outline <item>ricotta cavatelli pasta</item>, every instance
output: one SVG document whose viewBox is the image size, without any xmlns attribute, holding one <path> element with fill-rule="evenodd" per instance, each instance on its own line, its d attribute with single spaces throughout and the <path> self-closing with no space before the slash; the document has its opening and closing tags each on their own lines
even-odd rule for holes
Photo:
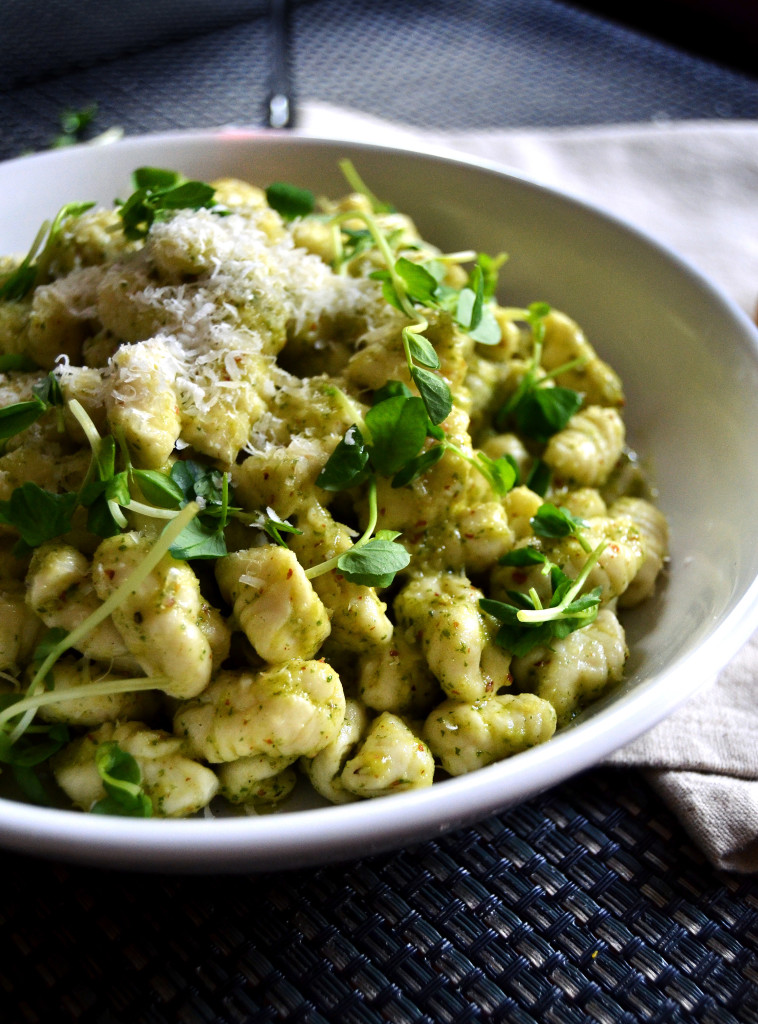
<svg viewBox="0 0 758 1024">
<path fill-rule="evenodd" d="M 428 786 L 437 778 L 469 772 L 543 742 L 621 678 L 628 651 L 618 612 L 650 598 L 667 559 L 667 529 L 625 444 L 622 383 L 568 316 L 537 301 L 526 309 L 499 305 L 494 294 L 503 255 L 441 252 L 420 238 L 411 220 L 374 199 L 350 164 L 343 165 L 351 193 L 335 203 L 282 183 L 262 189 L 229 178 L 206 185 L 154 167 L 134 172 L 134 193 L 110 210 L 73 202 L 44 227 L 27 255 L 0 260 L 0 759 L 6 782 L 30 799 L 99 813 L 180 816 L 227 807 L 259 812 L 281 804 L 296 786 L 311 786 L 324 800 L 341 803 Z"/>
</svg>

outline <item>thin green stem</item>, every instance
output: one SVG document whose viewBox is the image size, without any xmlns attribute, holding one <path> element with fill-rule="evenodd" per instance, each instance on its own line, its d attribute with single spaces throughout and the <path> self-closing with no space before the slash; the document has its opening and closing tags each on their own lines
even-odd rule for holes
<svg viewBox="0 0 758 1024">
<path fill-rule="evenodd" d="M 35 713 L 41 707 L 60 702 L 82 698 L 89 698 L 112 695 L 121 693 L 161 689 L 172 684 L 169 677 L 161 676 L 157 677 L 138 677 L 89 683 L 60 690 L 45 691 L 28 696 L 0 711 L 0 729 L 13 718 L 29 712 Z M 27 730 L 32 732 L 33 726 Z"/>
<path fill-rule="evenodd" d="M 362 195 L 368 200 L 373 210 L 376 211 L 380 210 L 384 205 L 368 188 L 361 178 L 351 161 L 347 159 L 342 159 L 338 165 L 343 175 L 353 191 Z"/>
<path fill-rule="evenodd" d="M 174 541 L 199 511 L 197 503 L 191 501 L 164 530 L 140 563 L 105 601 L 51 650 L 36 672 L 27 690 L 27 697 L 34 697 L 44 684 L 46 675 L 61 656 L 87 636 L 98 625 L 113 613 L 128 596 L 137 590 L 169 550 Z M 26 713 L 10 735 L 11 744 L 16 742 L 24 732 L 35 714 L 31 711 Z"/>
<path fill-rule="evenodd" d="M 378 510 L 376 488 L 376 478 L 370 477 L 368 484 L 368 495 L 369 517 L 368 524 L 361 537 L 353 544 L 353 550 L 366 544 L 374 532 L 378 519 Z M 311 580 L 325 574 L 338 566 L 339 560 L 345 552 L 340 552 L 339 554 L 304 571 L 307 579 Z"/>
<path fill-rule="evenodd" d="M 529 623 L 553 621 L 564 617 L 566 609 L 579 594 L 587 578 L 607 546 L 608 541 L 602 541 L 591 553 L 582 570 L 576 578 L 572 587 L 568 590 L 560 604 L 554 607 L 534 609 L 535 610 L 522 609 L 517 612 L 517 617 L 521 622 Z"/>
</svg>

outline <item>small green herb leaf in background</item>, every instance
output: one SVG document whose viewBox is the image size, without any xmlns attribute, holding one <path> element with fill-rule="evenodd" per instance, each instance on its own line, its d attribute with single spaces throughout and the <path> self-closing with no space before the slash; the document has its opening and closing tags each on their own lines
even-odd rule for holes
<svg viewBox="0 0 758 1024">
<path fill-rule="evenodd" d="M 132 181 L 135 191 L 124 201 L 116 201 L 125 238 L 138 241 L 147 235 L 153 223 L 165 219 L 171 212 L 181 209 L 198 210 L 204 208 L 210 209 L 216 205 L 214 188 L 206 183 L 187 179 L 177 172 L 161 168 L 143 167 L 133 172 Z"/>
<path fill-rule="evenodd" d="M 76 493 L 55 494 L 45 490 L 34 483 L 27 481 L 13 491 L 9 500 L 0 501 L 0 522 L 15 527 L 18 531 L 24 543 L 30 548 L 34 548 L 67 532 L 71 527 L 71 519 L 78 501 Z"/>
<path fill-rule="evenodd" d="M 313 212 L 315 207 L 315 197 L 312 191 L 290 184 L 282 182 L 275 182 L 266 187 L 266 196 L 269 206 L 281 215 L 283 219 L 288 221 L 307 216 Z"/>
</svg>

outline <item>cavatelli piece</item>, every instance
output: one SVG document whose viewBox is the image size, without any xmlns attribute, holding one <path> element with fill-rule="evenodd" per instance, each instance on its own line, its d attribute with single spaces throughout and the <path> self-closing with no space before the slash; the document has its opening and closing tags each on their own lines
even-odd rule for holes
<svg viewBox="0 0 758 1024">
<path fill-rule="evenodd" d="M 112 614 L 112 619 L 129 652 L 138 662 L 146 675 L 163 679 L 156 687 L 179 699 L 195 696 L 207 686 L 213 669 L 212 649 L 203 625 L 205 601 L 201 594 L 198 580 L 188 563 L 167 554 L 135 590 L 128 594 Z M 142 562 L 150 548 L 149 539 L 133 531 L 104 539 L 94 554 L 92 577 L 97 595 L 104 602 Z"/>
<path fill-rule="evenodd" d="M 549 702 L 532 693 L 495 695 L 468 703 L 449 699 L 443 702 L 427 716 L 423 729 L 423 736 L 436 759 L 449 775 L 461 775 L 518 753 L 551 738 L 556 728 L 556 712 Z"/>
<path fill-rule="evenodd" d="M 552 704 L 556 711 L 559 727 L 567 724 L 581 709 L 595 700 L 611 685 L 621 679 L 628 654 L 624 631 L 613 611 L 602 607 L 594 622 L 560 639 L 553 640 L 550 648 L 538 647 L 525 656 L 513 659 L 511 665 L 514 681 L 521 688 L 535 693 Z"/>
<path fill-rule="evenodd" d="M 497 629 L 496 623 L 479 609 L 479 601 L 483 595 L 465 576 L 441 573 L 413 579 L 396 597 L 394 607 L 399 627 L 410 644 L 420 643 L 429 667 L 448 696 L 464 700 L 477 700 L 508 682 L 508 654 L 492 642 Z"/>
<path fill-rule="evenodd" d="M 324 661 L 294 659 L 288 662 L 258 673 L 242 671 L 222 670 L 208 688 L 193 700 L 180 704 L 174 716 L 174 732 L 186 739 L 188 752 L 213 764 L 261 754 L 278 757 L 313 757 L 337 736 L 345 714 L 345 699 L 338 673 Z"/>
<path fill-rule="evenodd" d="M 365 655 L 359 660 L 358 693 L 363 703 L 376 711 L 391 711 L 397 714 L 418 715 L 424 714 L 440 697 L 440 685 L 430 670 L 420 645 L 409 643 L 399 631 L 390 643 Z"/>
<path fill-rule="evenodd" d="M 223 595 L 233 607 L 234 614 L 245 634 L 261 658 L 270 663 L 282 663 L 294 658 L 310 659 L 319 649 L 331 631 L 329 615 L 293 552 L 273 544 L 231 553 L 216 562 L 216 577 Z"/>
<path fill-rule="evenodd" d="M 434 760 L 426 743 L 418 737 L 400 717 L 385 711 L 373 720 L 356 754 L 348 760 L 340 776 L 344 789 L 360 797 L 372 797 L 388 795 L 431 785 L 434 778 Z"/>
<path fill-rule="evenodd" d="M 100 609 L 102 602 L 95 589 L 90 560 L 73 546 L 59 541 L 50 541 L 35 549 L 26 579 L 26 600 L 28 605 L 48 628 L 60 628 L 72 633 L 93 613 Z M 97 625 L 78 641 L 75 646 L 85 657 L 121 668 L 131 668 L 139 675 L 139 663 L 129 652 L 121 634 L 110 616 Z"/>
<path fill-rule="evenodd" d="M 347 760 L 352 757 L 368 726 L 368 714 L 363 704 L 353 699 L 347 699 L 343 722 L 336 737 L 312 758 L 301 758 L 301 764 L 315 791 L 330 802 L 336 804 L 349 802 L 358 798 L 356 793 L 345 788 L 342 775 Z"/>
<path fill-rule="evenodd" d="M 131 690 L 127 689 L 123 692 L 92 695 L 85 693 L 43 705 L 38 712 L 40 718 L 49 722 L 63 722 L 70 725 L 93 728 L 107 722 L 131 720 L 148 720 L 159 712 L 160 704 L 157 694 L 153 691 Z M 117 683 L 127 680 L 130 676 L 110 671 L 109 666 L 91 662 L 87 659 L 62 658 L 48 673 L 48 688 L 50 692 L 63 693 L 74 688 L 93 688 L 100 683 Z"/>
<path fill-rule="evenodd" d="M 614 407 L 588 406 L 571 417 L 567 426 L 550 438 L 542 458 L 558 477 L 573 481 L 578 485 L 596 487 L 603 484 L 613 470 L 623 451 L 625 436 L 624 424 L 619 413 Z"/>
<path fill-rule="evenodd" d="M 121 749 L 135 758 L 140 768 L 143 790 L 151 801 L 154 815 L 158 817 L 187 817 L 208 805 L 218 791 L 218 781 L 213 771 L 184 754 L 181 739 L 161 730 L 151 729 L 142 723 L 130 721 L 116 724 L 108 722 L 95 731 L 73 741 L 56 754 L 52 760 L 53 773 L 58 784 L 76 807 L 86 811 L 107 795 L 95 761 L 97 747 L 103 742 L 116 742 Z"/>
<path fill-rule="evenodd" d="M 578 359 L 583 361 L 558 375 L 555 382 L 560 386 L 570 388 L 582 394 L 587 405 L 595 405 L 619 407 L 624 405 L 624 396 L 622 382 L 614 370 L 599 357 L 579 326 L 567 315 L 554 309 L 543 320 L 545 331 L 541 364 L 545 370 L 551 372 Z"/>
<path fill-rule="evenodd" d="M 624 607 L 632 607 L 651 597 L 655 590 L 656 582 L 668 555 L 668 524 L 664 514 L 649 501 L 641 498 L 625 497 L 617 500 L 611 506 L 610 515 L 629 517 L 644 539 L 645 558 L 637 573 L 619 599 L 619 606 Z"/>
<path fill-rule="evenodd" d="M 269 784 L 273 779 L 280 778 L 286 770 L 297 759 L 292 756 L 270 756 L 266 754 L 258 754 L 219 764 L 216 769 L 220 785 L 219 794 L 234 804 L 242 804 L 251 803 L 270 792 Z"/>
</svg>

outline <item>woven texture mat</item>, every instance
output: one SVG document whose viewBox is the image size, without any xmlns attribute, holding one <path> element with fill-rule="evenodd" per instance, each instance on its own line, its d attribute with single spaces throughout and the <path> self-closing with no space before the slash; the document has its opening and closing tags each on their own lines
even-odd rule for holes
<svg viewBox="0 0 758 1024">
<path fill-rule="evenodd" d="M 551 0 L 439 0 L 432 6 L 425 0 L 302 0 L 294 3 L 290 25 L 290 62 L 294 97 L 342 105 L 427 128 L 456 130 L 511 126 L 562 126 L 684 118 L 750 118 L 758 116 L 758 79 L 679 50 L 573 6 Z M 97 130 L 119 125 L 127 134 L 233 123 L 261 123 L 270 81 L 270 34 L 265 16 L 239 21 L 240 0 L 218 0 L 218 29 L 210 31 L 206 5 L 196 0 L 131 1 L 120 5 L 104 0 L 100 6 L 112 6 L 110 22 L 98 21 L 99 37 L 80 48 L 82 67 L 73 67 L 78 17 L 64 18 L 54 46 L 40 39 L 40 25 L 50 32 L 51 10 L 71 8 L 70 0 L 5 0 L 0 6 L 0 39 L 14 40 L 0 70 L 0 159 L 47 146 L 58 131 L 61 112 L 98 103 Z M 151 16 L 152 9 L 181 7 L 186 11 L 175 19 L 174 42 L 166 42 L 166 19 Z M 52 75 L 51 66 L 57 56 L 60 74 Z M 260 9 L 264 0 L 249 0 L 253 9 Z M 35 5 L 44 11 L 44 18 L 34 18 Z M 200 31 L 185 37 L 194 24 Z"/>
<path fill-rule="evenodd" d="M 499 816 L 412 849 L 319 869 L 251 876 L 179 877 L 128 875 L 0 854 L 5 890 L 0 905 L 0 1021 L 4 1024 L 268 1024 L 278 1021 L 344 1024 L 506 1022 L 510 1024 L 725 1024 L 758 1022 L 758 881 L 715 874 L 691 846 L 673 817 L 633 773 L 606 771 L 590 773 Z M 294 6 L 291 22 L 291 68 L 296 97 L 339 104 L 434 129 L 593 124 L 668 118 L 751 118 L 758 115 L 758 80 L 562 3 L 540 0 L 424 1 L 304 0 Z M 0 9 L 0 30 L 7 56 L 0 82 L 0 158 L 46 147 L 57 132 L 62 109 L 99 104 L 93 132 L 119 125 L 128 133 L 260 121 L 269 85 L 269 31 L 265 16 L 248 17 L 237 0 L 219 2 L 216 24 L 208 24 L 208 4 L 173 2 L 177 26 L 142 0 L 114 7 L 84 48 L 62 32 L 57 46 L 39 36 L 69 5 L 47 0 L 45 19 L 35 18 L 33 0 L 6 0 Z"/>
<path fill-rule="evenodd" d="M 723 1024 L 758 1021 L 758 886 L 752 881 L 715 875 L 692 850 L 673 819 L 632 774 L 595 772 L 477 826 L 399 852 L 317 869 L 254 876 L 197 878 L 127 875 L 0 856 L 7 894 L 0 904 L 0 927 L 13 952 L 0 957 L 0 1005 L 4 1024 L 78 1021 L 84 1024 L 260 1024 L 279 1021 L 352 1024 L 438 1024 L 491 1021 L 513 1024 L 636 1024 L 640 1022 Z"/>
</svg>

